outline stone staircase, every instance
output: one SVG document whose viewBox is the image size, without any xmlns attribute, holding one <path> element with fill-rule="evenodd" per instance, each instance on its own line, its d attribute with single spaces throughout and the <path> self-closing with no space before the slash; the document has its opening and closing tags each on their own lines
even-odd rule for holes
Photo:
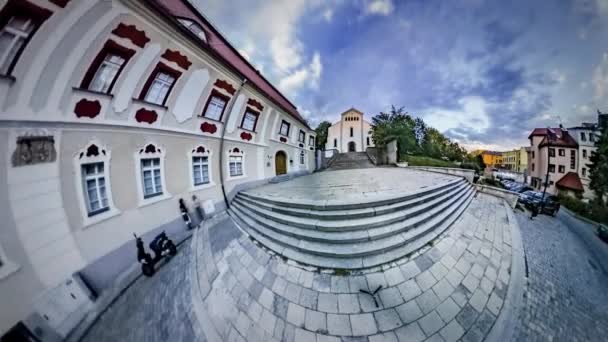
<svg viewBox="0 0 608 342">
<path fill-rule="evenodd" d="M 370 160 L 366 152 L 349 152 L 347 153 L 341 153 L 329 164 L 328 169 L 331 170 L 353 169 L 368 168 L 376 167 Z"/>
<path fill-rule="evenodd" d="M 362 269 L 385 264 L 412 253 L 426 245 L 447 229 L 467 207 L 473 197 L 475 191 L 473 186 L 465 180 L 459 178 L 447 183 L 422 189 L 399 197 L 381 198 L 374 201 L 350 203 L 296 202 L 250 194 L 246 191 L 238 194 L 233 201 L 229 212 L 239 226 L 260 243 L 276 253 L 300 263 L 324 268 L 339 269 Z"/>
</svg>

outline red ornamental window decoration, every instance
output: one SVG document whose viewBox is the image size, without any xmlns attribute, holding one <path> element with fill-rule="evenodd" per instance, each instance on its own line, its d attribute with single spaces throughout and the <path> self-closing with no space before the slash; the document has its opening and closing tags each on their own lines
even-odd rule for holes
<svg viewBox="0 0 608 342">
<path fill-rule="evenodd" d="M 119 25 L 111 32 L 119 37 L 129 39 L 135 45 L 142 48 L 151 40 L 148 38 L 143 30 L 138 30 L 135 25 L 127 25 L 123 23 L 119 23 Z"/>
<path fill-rule="evenodd" d="M 144 108 L 140 108 L 136 113 L 135 118 L 137 122 L 142 123 L 140 122 L 145 122 L 149 124 L 156 122 L 158 118 L 158 114 L 153 110 L 148 110 Z"/>
<path fill-rule="evenodd" d="M 252 139 L 252 134 L 251 134 L 247 132 L 241 132 L 240 136 L 242 140 L 246 140 L 248 141 Z"/>
<path fill-rule="evenodd" d="M 249 105 L 258 109 L 260 110 L 258 111 L 263 111 L 263 105 L 258 101 L 254 99 L 249 99 L 247 103 Z"/>
<path fill-rule="evenodd" d="M 193 149 L 192 148 L 192 153 L 196 153 L 203 154 L 208 152 L 210 152 L 203 147 L 205 146 L 200 145 Z"/>
<path fill-rule="evenodd" d="M 287 141 L 287 138 L 283 137 L 280 137 L 280 141 L 284 143 L 288 142 Z"/>
<path fill-rule="evenodd" d="M 217 127 L 215 124 L 206 122 L 203 122 L 200 127 L 201 131 L 205 133 L 208 133 L 213 134 L 217 131 Z"/>
<path fill-rule="evenodd" d="M 139 150 L 139 154 L 146 153 L 162 153 L 161 149 L 157 147 L 153 144 L 147 144 L 145 147 Z"/>
<path fill-rule="evenodd" d="M 167 49 L 161 57 L 169 61 L 175 62 L 178 65 L 182 68 L 186 70 L 190 67 L 192 63 L 188 60 L 187 56 L 181 54 L 179 51 Z"/>
<path fill-rule="evenodd" d="M 215 87 L 226 90 L 226 91 L 232 95 L 234 95 L 236 91 L 236 90 L 231 84 L 224 80 L 218 79 L 214 84 Z"/>
<path fill-rule="evenodd" d="M 102 148 L 100 148 L 95 144 L 91 144 L 86 150 L 86 152 L 81 152 L 79 155 L 79 159 L 81 159 L 86 156 L 87 157 L 96 157 L 100 155 L 100 153 L 106 156 L 106 150 Z"/>
<path fill-rule="evenodd" d="M 75 104 L 74 112 L 78 118 L 85 117 L 91 118 L 95 118 L 100 113 L 101 109 L 101 103 L 97 100 L 92 100 L 82 99 Z"/>
<path fill-rule="evenodd" d="M 242 152 L 238 147 L 234 147 L 234 148 L 229 150 L 229 153 L 234 154 L 243 154 L 243 150 Z"/>
</svg>

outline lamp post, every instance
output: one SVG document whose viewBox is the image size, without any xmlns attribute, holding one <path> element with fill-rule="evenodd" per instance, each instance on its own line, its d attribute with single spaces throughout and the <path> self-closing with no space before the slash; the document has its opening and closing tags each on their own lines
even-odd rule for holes
<svg viewBox="0 0 608 342">
<path fill-rule="evenodd" d="M 545 182 L 543 192 L 541 199 L 541 208 L 540 213 L 541 211 L 541 214 L 544 209 L 545 203 L 545 197 L 547 188 L 549 181 L 549 171 L 551 152 L 550 154 L 551 146 L 551 140 L 555 140 L 552 138 L 556 137 L 552 130 L 548 126 L 547 131 L 548 144 L 547 147 L 548 147 L 547 154 L 548 154 L 547 159 L 547 170 L 545 178 Z"/>
</svg>

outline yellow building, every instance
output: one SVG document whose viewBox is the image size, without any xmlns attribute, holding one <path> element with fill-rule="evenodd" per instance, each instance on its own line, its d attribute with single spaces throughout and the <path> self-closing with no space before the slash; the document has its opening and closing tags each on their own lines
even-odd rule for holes
<svg viewBox="0 0 608 342">
<path fill-rule="evenodd" d="M 503 159 L 502 154 L 501 152 L 491 151 L 484 151 L 481 153 L 483 160 L 484 164 L 488 167 L 500 167 L 503 163 Z"/>
<path fill-rule="evenodd" d="M 527 169 L 527 162 L 528 158 L 525 146 L 520 148 L 516 149 L 510 151 L 502 152 L 502 163 L 506 169 L 516 172 L 524 173 Z"/>
</svg>

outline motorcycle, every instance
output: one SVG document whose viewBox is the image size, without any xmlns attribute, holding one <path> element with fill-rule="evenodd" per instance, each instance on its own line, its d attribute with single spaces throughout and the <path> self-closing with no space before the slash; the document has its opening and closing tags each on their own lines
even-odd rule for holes
<svg viewBox="0 0 608 342">
<path fill-rule="evenodd" d="M 137 254 L 137 260 L 142 266 L 142 272 L 145 276 L 150 277 L 154 275 L 155 271 L 155 265 L 160 262 L 163 258 L 168 256 L 172 257 L 177 254 L 177 249 L 173 241 L 169 239 L 164 231 L 163 231 L 150 242 L 149 247 L 154 253 L 154 257 L 146 252 L 142 238 L 133 233 L 136 240 Z"/>
</svg>

